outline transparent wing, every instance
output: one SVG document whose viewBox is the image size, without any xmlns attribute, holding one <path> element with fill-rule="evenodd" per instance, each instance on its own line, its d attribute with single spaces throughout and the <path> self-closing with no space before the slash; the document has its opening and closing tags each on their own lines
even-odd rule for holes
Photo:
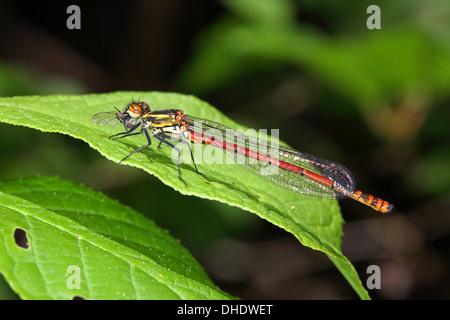
<svg viewBox="0 0 450 320">
<path fill-rule="evenodd" d="M 192 130 L 215 138 L 215 146 L 225 150 L 228 156 L 233 157 L 237 163 L 247 170 L 260 177 L 277 185 L 299 193 L 330 199 L 335 199 L 346 198 L 347 195 L 330 189 L 304 176 L 257 160 L 235 151 L 235 145 L 257 153 L 265 155 L 307 170 L 334 181 L 347 190 L 351 192 L 355 190 L 356 185 L 352 174 L 343 165 L 302 152 L 259 138 L 247 135 L 243 133 L 216 122 L 190 116 L 186 116 Z M 226 145 L 222 144 L 226 141 Z"/>
<path fill-rule="evenodd" d="M 100 125 L 115 125 L 119 120 L 116 115 L 116 111 L 110 111 L 108 112 L 101 112 L 93 115 L 91 119 L 92 122 L 97 124 Z"/>
</svg>

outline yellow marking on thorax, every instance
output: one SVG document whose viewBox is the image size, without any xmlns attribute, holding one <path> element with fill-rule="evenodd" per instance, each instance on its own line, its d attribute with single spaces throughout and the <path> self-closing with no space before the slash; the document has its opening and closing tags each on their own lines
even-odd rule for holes
<svg viewBox="0 0 450 320">
<path fill-rule="evenodd" d="M 150 113 L 144 116 L 151 123 L 151 127 L 156 128 L 161 128 L 174 126 L 179 124 L 179 122 L 175 119 L 175 115 L 173 114 L 152 114 Z"/>
</svg>

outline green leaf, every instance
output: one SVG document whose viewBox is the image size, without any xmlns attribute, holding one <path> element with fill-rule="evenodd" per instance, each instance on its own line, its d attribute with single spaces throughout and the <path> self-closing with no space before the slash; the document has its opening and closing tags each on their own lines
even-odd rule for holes
<svg viewBox="0 0 450 320">
<path fill-rule="evenodd" d="M 183 194 L 219 201 L 252 212 L 291 233 L 304 245 L 327 254 L 357 292 L 361 298 L 369 298 L 353 266 L 342 253 L 340 248 L 343 222 L 337 201 L 320 199 L 303 195 L 275 186 L 235 165 L 223 164 L 198 164 L 199 169 L 207 178 L 197 174 L 191 163 L 182 164 L 182 176 L 189 186 L 185 186 L 178 178 L 177 166 L 171 159 L 171 149 L 163 147 L 158 149 L 155 142 L 151 147 L 127 159 L 123 164 L 137 167 L 159 178 L 162 182 Z M 114 92 L 116 93 L 67 96 L 36 96 L 0 98 L 0 119 L 5 122 L 29 127 L 44 131 L 62 133 L 83 140 L 110 160 L 117 162 L 134 150 L 146 143 L 145 137 L 139 136 L 128 137 L 117 141 L 108 140 L 108 136 L 123 131 L 121 126 L 99 126 L 92 123 L 90 117 L 97 112 L 112 111 L 114 106 L 122 108 L 134 98 L 148 102 L 153 110 L 173 108 L 182 109 L 187 114 L 219 122 L 236 129 L 247 129 L 232 121 L 207 103 L 192 96 L 171 93 L 149 92 Z"/>
<path fill-rule="evenodd" d="M 15 291 L 24 299 L 69 299 L 76 297 L 91 299 L 225 299 L 231 297 L 220 291 L 211 281 L 202 268 L 184 248 L 164 230 L 138 213 L 101 194 L 58 178 L 39 177 L 27 179 L 0 182 L 0 270 Z M 17 229 L 25 232 L 28 243 L 19 245 L 16 239 Z"/>
</svg>

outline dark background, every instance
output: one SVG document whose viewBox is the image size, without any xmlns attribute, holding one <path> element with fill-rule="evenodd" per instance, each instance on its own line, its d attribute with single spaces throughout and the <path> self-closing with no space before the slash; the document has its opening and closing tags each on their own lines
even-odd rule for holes
<svg viewBox="0 0 450 320">
<path fill-rule="evenodd" d="M 381 30 L 369 30 L 366 26 L 368 1 L 338 1 L 236 0 L 210 1 L 163 0 L 153 1 L 0 2 L 0 96 L 38 94 L 74 94 L 108 92 L 118 90 L 171 91 L 195 95 L 207 101 L 238 122 L 254 128 L 280 128 L 280 138 L 295 148 L 344 164 L 354 173 L 360 188 L 397 205 L 393 213 L 382 215 L 351 200 L 340 202 L 344 219 L 343 252 L 354 264 L 365 284 L 367 266 L 375 264 L 381 267 L 381 289 L 368 292 L 375 299 L 446 299 L 450 298 L 449 201 L 450 171 L 449 125 L 450 59 L 450 7 L 446 1 L 378 1 L 381 11 Z M 247 212 L 218 203 L 181 195 L 139 170 L 111 163 L 83 143 L 65 136 L 0 124 L 0 179 L 43 175 L 56 175 L 104 192 L 148 216 L 180 240 L 202 264 L 214 282 L 225 291 L 244 299 L 357 299 L 356 294 L 325 255 L 301 246 L 293 236 Z M 68 30 L 66 7 L 75 3 L 81 8 L 81 30 Z M 0 298 L 14 297 L 5 283 L 0 290 Z M 136 199 L 136 190 L 146 196 Z"/>
</svg>

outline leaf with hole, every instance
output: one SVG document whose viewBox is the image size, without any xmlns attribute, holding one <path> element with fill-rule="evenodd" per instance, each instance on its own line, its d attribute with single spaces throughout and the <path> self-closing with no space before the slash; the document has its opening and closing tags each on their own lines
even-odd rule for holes
<svg viewBox="0 0 450 320">
<path fill-rule="evenodd" d="M 182 175 L 188 186 L 184 185 L 178 178 L 177 164 L 172 161 L 170 148 L 157 148 L 158 143 L 154 143 L 143 151 L 127 159 L 123 164 L 137 167 L 157 177 L 164 183 L 181 193 L 218 201 L 250 211 L 293 234 L 303 245 L 325 253 L 339 269 L 361 298 L 368 298 L 367 292 L 364 288 L 353 266 L 342 253 L 340 248 L 343 222 L 337 201 L 321 199 L 303 195 L 272 185 L 238 166 L 225 164 L 198 164 L 199 169 L 207 178 L 197 174 L 191 162 L 182 164 Z M 107 158 L 117 163 L 125 156 L 145 143 L 144 137 L 137 136 L 129 137 L 114 142 L 107 137 L 123 130 L 121 126 L 98 126 L 91 122 L 91 116 L 97 112 L 112 111 L 116 107 L 121 109 L 134 98 L 148 102 L 152 109 L 182 109 L 187 114 L 219 122 L 234 129 L 248 129 L 231 120 L 207 103 L 194 97 L 172 93 L 150 92 L 113 92 L 115 93 L 66 96 L 36 96 L 0 98 L 0 118 L 2 122 L 34 128 L 46 132 L 59 132 L 84 141 Z"/>
</svg>

